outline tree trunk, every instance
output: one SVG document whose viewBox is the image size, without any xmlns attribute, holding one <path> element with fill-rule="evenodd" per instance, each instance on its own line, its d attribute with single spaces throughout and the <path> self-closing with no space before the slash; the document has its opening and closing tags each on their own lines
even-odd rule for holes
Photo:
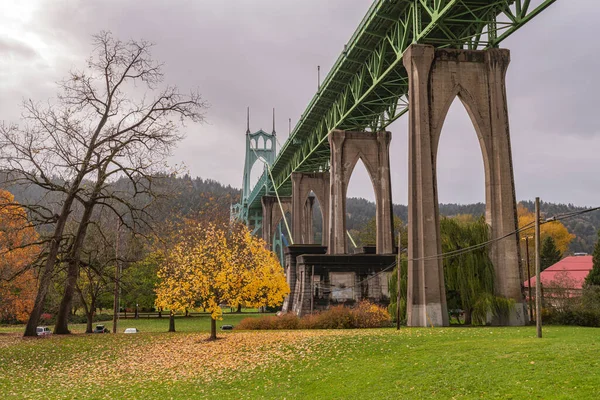
<svg viewBox="0 0 600 400">
<path fill-rule="evenodd" d="M 53 238 L 51 242 L 48 254 L 39 284 L 38 290 L 32 311 L 28 320 L 24 334 L 25 337 L 37 336 L 36 328 L 40 319 L 42 313 L 45 300 L 52 278 L 54 267 L 56 263 L 62 237 L 68 216 L 74 199 L 74 195 L 69 195 L 65 200 L 59 217 L 55 229 Z"/>
<path fill-rule="evenodd" d="M 159 308 L 158 311 L 158 318 L 162 318 L 162 308 Z"/>
<path fill-rule="evenodd" d="M 470 309 L 465 309 L 464 312 L 464 316 L 465 320 L 464 325 L 471 325 L 472 323 L 472 310 Z"/>
<path fill-rule="evenodd" d="M 54 329 L 54 334 L 70 334 L 68 327 L 68 315 L 70 310 L 77 281 L 79 274 L 80 260 L 81 252 L 87 231 L 88 224 L 90 220 L 92 213 L 94 202 L 92 198 L 92 202 L 85 205 L 85 208 L 77 231 L 75 240 L 70 251 L 66 283 L 63 297 L 60 304 Z M 95 310 L 91 308 L 92 313 Z"/>
<path fill-rule="evenodd" d="M 242 303 L 238 304 L 237 311 L 237 313 L 241 313 L 242 311 L 242 304 L 240 304 Z"/>
<path fill-rule="evenodd" d="M 216 321 L 211 315 L 211 327 L 210 340 L 215 340 L 217 339 L 216 332 Z"/>
<path fill-rule="evenodd" d="M 171 310 L 170 314 L 169 323 L 169 328 L 168 332 L 175 332 L 175 323 L 174 314 Z"/>
<path fill-rule="evenodd" d="M 88 312 L 86 312 L 87 321 L 86 328 L 86 332 L 84 333 L 93 333 L 93 318 L 94 312 L 92 311 Z"/>
</svg>

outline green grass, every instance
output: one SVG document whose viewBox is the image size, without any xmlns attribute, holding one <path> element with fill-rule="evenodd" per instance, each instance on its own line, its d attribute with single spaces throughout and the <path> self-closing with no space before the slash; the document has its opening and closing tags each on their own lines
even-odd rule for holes
<svg viewBox="0 0 600 400">
<path fill-rule="evenodd" d="M 138 319 L 139 335 L 77 335 L 44 339 L 21 339 L 12 334 L 0 334 L 0 392 L 3 398 L 191 398 L 342 399 L 495 398 L 510 399 L 535 398 L 550 399 L 596 398 L 600 383 L 600 330 L 592 328 L 544 326 L 544 338 L 535 338 L 535 327 L 517 328 L 414 328 L 343 331 L 239 332 L 220 334 L 224 339 L 214 342 L 205 342 L 206 333 L 153 333 L 149 324 L 145 332 Z M 199 329 L 191 321 L 190 329 Z"/>
<path fill-rule="evenodd" d="M 138 329 L 142 332 L 165 332 L 168 330 L 169 322 L 168 314 L 162 318 L 120 319 L 118 323 L 118 332 L 122 333 L 127 328 L 134 327 Z M 210 332 L 210 319 L 207 315 L 190 317 L 177 316 L 175 320 L 176 331 L 185 332 Z M 223 320 L 217 322 L 218 329 L 223 325 L 228 324 L 237 325 L 242 318 L 270 315 L 272 314 L 244 313 L 239 314 L 233 313 L 223 313 Z M 26 325 L 2 325 L 0 328 L 0 333 L 23 333 Z M 86 329 L 86 324 L 70 324 L 69 329 L 74 333 L 84 333 Z M 108 329 L 112 331 L 112 321 L 97 321 L 92 325 L 102 324 Z M 46 324 L 51 329 L 53 329 L 53 324 Z"/>
</svg>

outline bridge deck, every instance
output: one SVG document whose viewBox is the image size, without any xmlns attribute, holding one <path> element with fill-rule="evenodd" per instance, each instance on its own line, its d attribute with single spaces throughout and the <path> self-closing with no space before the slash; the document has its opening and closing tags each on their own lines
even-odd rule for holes
<svg viewBox="0 0 600 400">
<path fill-rule="evenodd" d="M 538 0 L 534 5 L 528 0 L 376 0 L 370 8 L 298 122 L 280 151 L 272 167 L 273 182 L 264 174 L 247 199 L 248 208 L 261 208 L 260 198 L 275 187 L 282 196 L 291 194 L 291 172 L 315 172 L 328 170 L 329 157 L 328 134 L 333 129 L 377 131 L 385 128 L 408 110 L 408 78 L 402 62 L 404 51 L 413 43 L 429 44 L 439 47 L 478 49 L 497 47 L 499 43 L 557 0 Z"/>
</svg>

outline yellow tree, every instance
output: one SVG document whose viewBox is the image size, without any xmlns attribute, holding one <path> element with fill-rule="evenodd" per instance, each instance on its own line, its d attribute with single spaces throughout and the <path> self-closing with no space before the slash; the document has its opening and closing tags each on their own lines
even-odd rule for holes
<svg viewBox="0 0 600 400">
<path fill-rule="evenodd" d="M 548 236 L 553 238 L 557 247 L 563 255 L 567 251 L 571 242 L 576 236 L 570 233 L 569 233 L 566 227 L 559 221 L 555 221 L 551 222 L 545 223 L 541 226 L 541 242 Z M 534 236 L 534 227 L 533 223 L 535 220 L 535 216 L 533 212 L 529 212 L 523 205 L 519 204 L 518 209 L 518 224 L 520 228 L 531 224 L 529 228 L 521 232 L 521 237 L 530 236 Z M 533 241 L 531 240 L 529 245 L 533 245 Z"/>
<path fill-rule="evenodd" d="M 36 294 L 37 282 L 31 264 L 39 254 L 39 246 L 35 245 L 38 240 L 37 233 L 28 220 L 26 212 L 14 199 L 13 194 L 0 189 L 0 320 L 26 322 L 33 307 Z"/>
<path fill-rule="evenodd" d="M 559 221 L 553 221 L 541 225 L 541 243 L 548 237 L 552 238 L 561 254 L 564 254 L 568 249 L 571 242 L 576 236 L 570 233 L 569 233 L 566 227 Z M 528 211 L 522 204 L 518 204 L 518 223 L 519 229 L 528 226 L 530 227 L 520 232 L 521 238 L 530 237 L 529 242 L 529 248 L 530 264 L 533 265 L 534 249 L 535 244 L 533 239 L 534 235 L 534 231 L 535 213 Z M 524 268 L 521 275 L 525 278 L 529 275 L 524 262 L 521 268 Z M 525 253 L 521 255 L 525 258 Z M 523 242 L 523 246 L 525 246 L 525 242 Z"/>
<path fill-rule="evenodd" d="M 232 307 L 237 307 L 241 303 L 255 307 L 274 306 L 282 303 L 284 298 L 289 292 L 283 270 L 274 254 L 268 250 L 262 240 L 251 235 L 247 228 L 238 225 L 231 229 L 219 228 L 212 223 L 196 226 L 167 252 L 166 260 L 160 268 L 158 274 L 160 282 L 157 287 L 156 306 L 176 310 L 202 308 L 211 313 L 211 339 L 216 339 L 216 320 L 222 319 L 221 304 L 227 304 Z"/>
</svg>

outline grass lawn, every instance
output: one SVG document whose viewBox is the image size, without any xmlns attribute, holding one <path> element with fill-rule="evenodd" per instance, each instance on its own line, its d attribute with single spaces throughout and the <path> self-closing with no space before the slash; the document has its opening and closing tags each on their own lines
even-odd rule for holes
<svg viewBox="0 0 600 400">
<path fill-rule="evenodd" d="M 535 338 L 535 327 L 517 328 L 418 328 L 329 331 L 276 331 L 220 333 L 221 340 L 207 343 L 205 332 L 158 333 L 143 327 L 138 319 L 136 326 L 143 331 L 137 335 L 77 335 L 39 339 L 24 339 L 13 333 L 0 333 L 0 391 L 2 399 L 23 398 L 138 398 L 325 399 L 472 398 L 534 398 L 551 399 L 596 398 L 600 382 L 600 330 L 591 328 L 544 326 L 544 339 Z"/>
<path fill-rule="evenodd" d="M 169 317 L 166 313 L 163 318 L 158 318 L 120 319 L 118 323 L 118 332 L 122 333 L 127 328 L 133 327 L 137 328 L 142 332 L 167 332 L 169 324 Z M 175 320 L 176 330 L 182 332 L 210 332 L 210 318 L 207 316 L 199 316 L 189 317 L 177 316 Z M 263 316 L 272 314 L 244 313 L 223 313 L 223 320 L 217 322 L 217 328 L 219 329 L 221 325 L 229 324 L 236 325 L 242 319 L 249 317 Z M 23 333 L 26 325 L 4 325 L 0 327 L 0 333 Z M 69 329 L 74 333 L 84 333 L 86 328 L 86 324 L 69 324 Z M 110 321 L 104 321 L 94 322 L 93 325 L 102 324 L 112 332 L 112 320 Z M 46 325 L 52 330 L 53 324 Z"/>
</svg>

